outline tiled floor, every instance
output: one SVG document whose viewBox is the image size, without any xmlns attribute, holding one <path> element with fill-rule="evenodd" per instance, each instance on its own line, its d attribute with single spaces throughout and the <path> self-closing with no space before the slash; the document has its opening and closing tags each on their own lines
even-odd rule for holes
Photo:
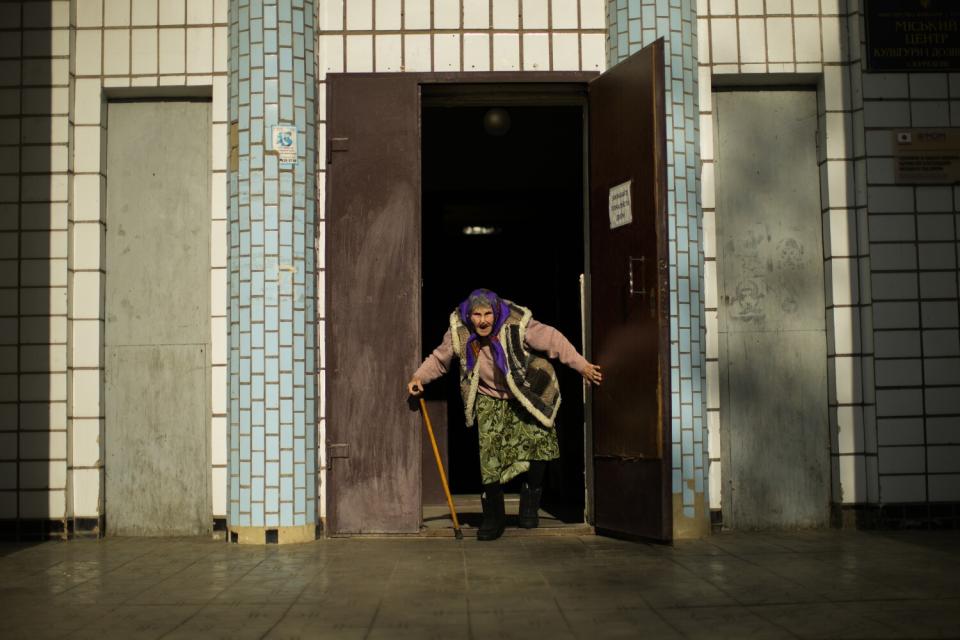
<svg viewBox="0 0 960 640">
<path fill-rule="evenodd" d="M 247 547 L 196 539 L 117 539 L 0 546 L 0 638 L 475 638 L 551 638 L 927 638 L 960 637 L 960 533 L 880 533 L 827 531 L 787 534 L 717 534 L 706 540 L 663 547 L 588 536 L 508 537 L 492 543 L 444 538 L 336 539 L 295 546 Z"/>
</svg>

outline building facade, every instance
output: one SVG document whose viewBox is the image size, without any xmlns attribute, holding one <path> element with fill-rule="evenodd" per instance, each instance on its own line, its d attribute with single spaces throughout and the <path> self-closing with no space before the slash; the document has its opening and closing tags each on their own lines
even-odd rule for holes
<svg viewBox="0 0 960 640">
<path fill-rule="evenodd" d="M 16 532 L 171 534 L 150 504 L 150 478 L 166 474 L 183 482 L 157 491 L 202 496 L 179 504 L 193 519 L 177 531 L 198 533 L 221 521 L 240 539 L 262 529 L 280 530 L 280 541 L 306 538 L 327 515 L 329 362 L 327 288 L 344 274 L 328 270 L 328 173 L 336 147 L 329 125 L 327 74 L 459 74 L 528 73 L 540 84 L 552 73 L 577 72 L 586 81 L 662 38 L 664 42 L 666 263 L 669 285 L 670 484 L 674 537 L 706 535 L 712 515 L 731 527 L 787 527 L 906 520 L 955 522 L 960 490 L 960 319 L 957 268 L 960 243 L 960 191 L 951 184 L 910 182 L 897 172 L 896 134 L 960 126 L 960 72 L 868 71 L 863 0 L 176 0 L 67 0 L 0 3 L 0 519 Z M 285 159 L 265 136 L 283 135 L 292 126 L 294 155 Z M 156 173 L 178 178 L 157 184 Z"/>
</svg>

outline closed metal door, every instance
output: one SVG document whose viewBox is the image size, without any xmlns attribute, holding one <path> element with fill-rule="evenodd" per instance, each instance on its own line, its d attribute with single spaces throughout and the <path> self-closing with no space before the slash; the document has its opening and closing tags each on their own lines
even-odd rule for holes
<svg viewBox="0 0 960 640">
<path fill-rule="evenodd" d="M 716 145 L 716 207 L 719 331 L 722 498 L 724 524 L 737 528 L 819 527 L 829 524 L 830 471 L 821 207 L 816 152 L 817 111 L 815 91 L 722 91 L 714 94 Z"/>
<path fill-rule="evenodd" d="M 209 359 L 210 323 L 210 106 L 207 101 L 113 102 L 108 107 L 105 321 L 105 511 L 109 535 L 198 535 L 211 531 Z"/>
</svg>

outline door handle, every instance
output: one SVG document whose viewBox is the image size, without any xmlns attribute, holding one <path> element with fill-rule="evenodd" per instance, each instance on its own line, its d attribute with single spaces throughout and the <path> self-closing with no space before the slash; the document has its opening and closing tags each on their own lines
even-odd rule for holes
<svg viewBox="0 0 960 640">
<path fill-rule="evenodd" d="M 641 256 L 637 258 L 629 256 L 627 265 L 628 287 L 628 292 L 631 297 L 638 295 L 642 296 L 646 294 L 645 285 L 645 256 Z M 639 291 L 635 287 L 634 266 L 637 261 L 641 266 L 640 287 Z"/>
</svg>

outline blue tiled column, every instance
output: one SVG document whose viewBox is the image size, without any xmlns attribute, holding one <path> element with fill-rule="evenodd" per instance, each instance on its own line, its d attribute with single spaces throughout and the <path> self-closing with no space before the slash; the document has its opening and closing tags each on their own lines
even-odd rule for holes
<svg viewBox="0 0 960 640">
<path fill-rule="evenodd" d="M 702 228 L 699 174 L 699 135 L 696 0 L 608 0 L 608 60 L 611 65 L 661 37 L 665 39 L 667 141 L 671 320 L 672 412 L 674 537 L 696 537 L 709 533 L 708 468 L 706 410 L 705 329 Z"/>
<path fill-rule="evenodd" d="M 230 0 L 230 77 L 229 258 L 228 525 L 232 539 L 242 542 L 292 542 L 314 538 L 316 527 L 315 359 L 314 332 L 315 104 L 314 9 L 312 0 Z M 275 149 L 276 126 L 295 127 L 296 160 L 284 161 Z"/>
</svg>

